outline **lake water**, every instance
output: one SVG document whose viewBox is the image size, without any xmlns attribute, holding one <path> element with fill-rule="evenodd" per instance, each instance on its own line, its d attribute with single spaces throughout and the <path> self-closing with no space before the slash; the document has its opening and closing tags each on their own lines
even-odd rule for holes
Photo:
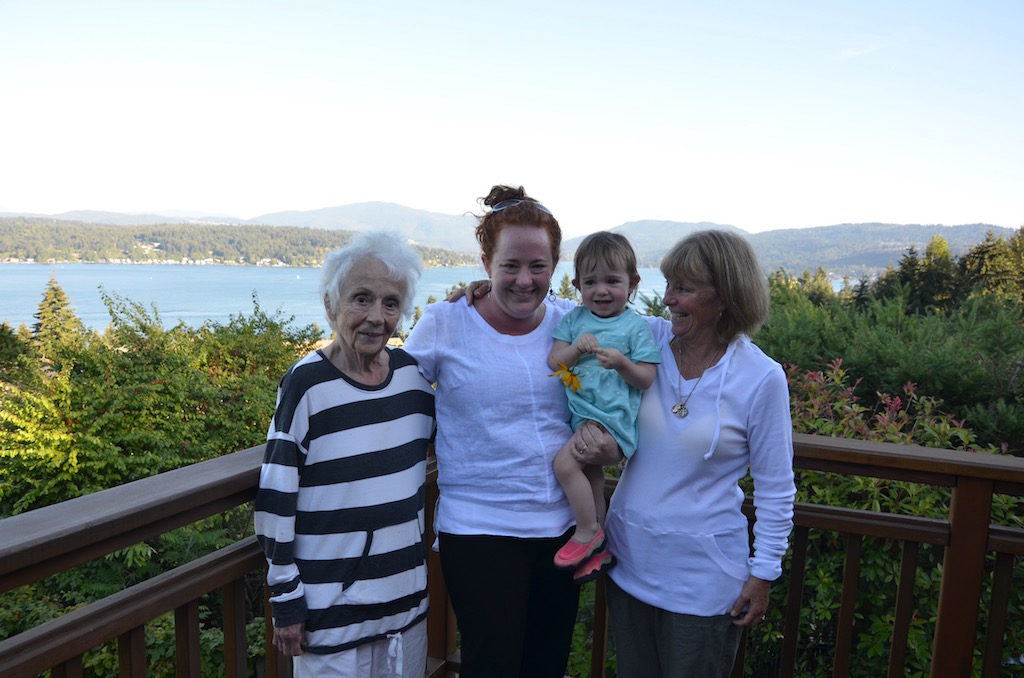
<svg viewBox="0 0 1024 678">
<path fill-rule="evenodd" d="M 313 268 L 186 265 L 77 264 L 0 264 L 0 319 L 16 327 L 22 323 L 31 326 L 51 275 L 66 293 L 76 314 L 86 326 L 102 331 L 111 320 L 100 296 L 100 288 L 147 307 L 155 306 L 164 327 L 171 327 L 181 321 L 193 327 L 208 321 L 225 324 L 231 315 L 252 314 L 254 293 L 264 311 L 271 313 L 279 309 L 300 327 L 314 322 L 326 329 L 324 313 L 316 292 L 320 269 Z M 459 283 L 486 278 L 482 265 L 461 267 L 424 269 L 413 304 L 425 308 L 428 297 L 442 298 L 446 290 Z M 640 292 L 648 296 L 664 292 L 664 280 L 658 269 L 646 268 L 639 271 L 641 276 Z M 557 290 L 565 273 L 572 273 L 571 262 L 560 262 L 552 282 Z"/>
</svg>

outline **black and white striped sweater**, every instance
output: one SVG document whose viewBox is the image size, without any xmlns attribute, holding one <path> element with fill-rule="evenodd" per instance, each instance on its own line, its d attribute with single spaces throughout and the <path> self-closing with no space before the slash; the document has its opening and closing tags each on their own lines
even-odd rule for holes
<svg viewBox="0 0 1024 678">
<path fill-rule="evenodd" d="M 426 616 L 427 604 L 424 534 L 425 471 L 427 448 L 434 429 L 434 400 L 431 385 L 420 376 L 413 358 L 400 349 L 388 349 L 392 371 L 382 385 L 370 387 L 356 383 L 337 370 L 319 350 L 293 364 L 280 383 L 276 412 L 270 425 L 255 505 L 255 532 L 269 562 L 268 577 L 275 625 L 283 626 L 305 621 L 309 652 L 321 654 L 339 652 L 408 628 Z"/>
</svg>

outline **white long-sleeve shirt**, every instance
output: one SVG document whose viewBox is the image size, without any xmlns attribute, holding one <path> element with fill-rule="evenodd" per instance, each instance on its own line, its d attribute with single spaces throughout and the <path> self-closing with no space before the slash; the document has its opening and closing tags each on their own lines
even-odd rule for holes
<svg viewBox="0 0 1024 678">
<path fill-rule="evenodd" d="M 751 575 L 770 581 L 781 575 L 781 564 L 791 530 L 794 498 L 792 429 L 787 382 L 782 368 L 744 336 L 734 340 L 718 363 L 707 370 L 700 381 L 682 380 L 682 398 L 697 384 L 686 405 L 690 414 L 682 419 L 672 413 L 672 406 L 680 401 L 679 375 L 669 342 L 672 337 L 670 323 L 657 317 L 648 320 L 663 357 L 654 383 L 643 395 L 639 416 L 639 446 L 629 461 L 611 501 L 605 529 L 618 564 L 609 574 L 620 588 L 643 602 L 672 612 L 705 616 L 726 614 Z M 752 558 L 750 552 L 746 518 L 741 510 L 744 494 L 738 484 L 749 468 L 754 481 L 755 526 Z"/>
</svg>

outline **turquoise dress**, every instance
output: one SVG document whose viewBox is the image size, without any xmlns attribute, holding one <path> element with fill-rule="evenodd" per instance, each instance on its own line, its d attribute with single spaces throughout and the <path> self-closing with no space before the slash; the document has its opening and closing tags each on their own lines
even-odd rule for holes
<svg viewBox="0 0 1024 678">
<path fill-rule="evenodd" d="M 636 448 L 638 436 L 637 418 L 642 392 L 626 383 L 616 370 L 600 367 L 596 354 L 588 353 L 580 357 L 572 367 L 580 381 L 580 390 L 576 391 L 566 388 L 573 431 L 587 419 L 599 423 L 613 436 L 626 458 L 631 457 Z M 593 333 L 601 347 L 616 349 L 633 362 L 661 363 L 661 353 L 655 343 L 647 321 L 630 308 L 617 316 L 604 318 L 595 315 L 580 305 L 564 317 L 553 333 L 553 338 L 572 344 L 581 334 Z"/>
</svg>

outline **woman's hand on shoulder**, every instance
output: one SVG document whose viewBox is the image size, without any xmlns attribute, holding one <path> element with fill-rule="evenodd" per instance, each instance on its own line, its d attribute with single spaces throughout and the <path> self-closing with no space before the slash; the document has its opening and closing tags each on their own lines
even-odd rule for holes
<svg viewBox="0 0 1024 678">
<path fill-rule="evenodd" d="M 466 286 L 455 289 L 445 300 L 449 302 L 456 302 L 465 296 L 467 305 L 473 306 L 476 299 L 486 296 L 490 291 L 490 280 L 484 279 L 473 281 Z"/>
</svg>

